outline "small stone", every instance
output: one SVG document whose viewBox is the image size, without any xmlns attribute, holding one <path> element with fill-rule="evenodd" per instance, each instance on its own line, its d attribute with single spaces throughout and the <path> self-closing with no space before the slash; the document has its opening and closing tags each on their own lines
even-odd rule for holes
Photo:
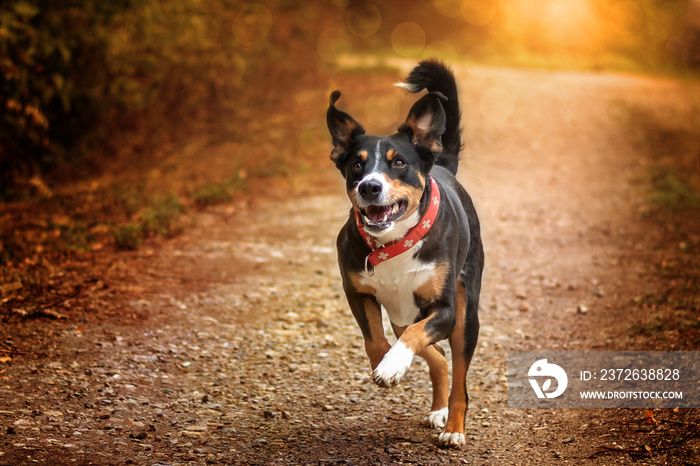
<svg viewBox="0 0 700 466">
<path fill-rule="evenodd" d="M 283 419 L 287 420 L 291 419 L 291 416 L 289 412 L 285 410 L 281 410 L 281 415 Z"/>
<path fill-rule="evenodd" d="M 332 411 L 333 409 L 333 407 L 329 405 L 325 405 L 322 407 L 323 411 L 329 412 L 327 411 Z"/>
<path fill-rule="evenodd" d="M 530 310 L 530 306 L 529 303 L 525 302 L 521 302 L 519 306 L 519 311 L 522 312 L 526 312 Z"/>
<path fill-rule="evenodd" d="M 587 314 L 589 310 L 587 306 L 583 305 L 579 305 L 577 308 L 577 312 L 580 314 Z"/>
<path fill-rule="evenodd" d="M 275 418 L 275 414 L 271 411 L 269 410 L 267 410 L 263 412 L 264 417 L 267 419 L 273 419 Z"/>
<path fill-rule="evenodd" d="M 562 443 L 565 444 L 572 443 L 575 439 L 575 435 L 574 435 L 567 437 L 562 440 Z"/>
<path fill-rule="evenodd" d="M 186 426 L 185 429 L 186 431 L 195 432 L 204 432 L 208 429 L 207 428 L 206 426 L 192 425 L 190 426 Z"/>
</svg>

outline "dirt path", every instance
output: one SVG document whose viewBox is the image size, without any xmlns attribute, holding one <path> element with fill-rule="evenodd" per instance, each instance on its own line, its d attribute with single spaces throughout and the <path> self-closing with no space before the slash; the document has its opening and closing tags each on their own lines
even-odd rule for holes
<svg viewBox="0 0 700 466">
<path fill-rule="evenodd" d="M 431 397 L 426 365 L 418 360 L 403 383 L 391 391 L 379 389 L 371 382 L 361 337 L 343 298 L 333 242 L 349 208 L 339 181 L 336 190 L 299 198 L 227 205 L 200 212 L 185 235 L 116 257 L 107 277 L 95 277 L 92 304 L 113 310 L 109 325 L 91 320 L 51 324 L 31 320 L 3 330 L 4 345 L 17 349 L 11 362 L 0 367 L 0 464 L 583 464 L 673 464 L 676 458 L 659 451 L 642 458 L 623 452 L 596 453 L 601 445 L 622 450 L 646 444 L 642 433 L 625 428 L 630 419 L 644 418 L 642 411 L 509 410 L 506 393 L 506 351 L 537 349 L 642 349 L 628 336 L 630 327 L 648 318 L 635 313 L 634 298 L 653 290 L 652 269 L 644 253 L 655 234 L 641 228 L 648 158 L 643 135 L 630 128 L 631 113 L 640 111 L 689 126 L 700 105 L 699 85 L 625 76 L 459 69 L 467 146 L 459 176 L 474 198 L 482 220 L 487 258 L 481 318 L 483 332 L 469 376 L 468 449 L 456 451 L 436 448 L 436 433 L 421 425 Z"/>
</svg>

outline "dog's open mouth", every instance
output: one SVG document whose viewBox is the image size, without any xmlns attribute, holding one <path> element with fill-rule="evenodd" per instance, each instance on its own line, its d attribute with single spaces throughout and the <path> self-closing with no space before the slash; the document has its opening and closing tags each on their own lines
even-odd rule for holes
<svg viewBox="0 0 700 466">
<path fill-rule="evenodd" d="M 388 227 L 393 222 L 399 219 L 406 211 L 408 204 L 407 200 L 400 200 L 390 205 L 371 205 L 361 210 L 366 225 L 378 229 L 383 229 Z"/>
</svg>

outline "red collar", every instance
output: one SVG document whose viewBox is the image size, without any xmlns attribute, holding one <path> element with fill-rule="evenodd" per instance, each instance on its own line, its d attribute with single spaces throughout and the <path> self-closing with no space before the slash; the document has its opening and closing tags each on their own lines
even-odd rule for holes
<svg viewBox="0 0 700 466">
<path fill-rule="evenodd" d="M 439 209 L 440 201 L 440 192 L 437 183 L 432 176 L 430 176 L 431 186 L 431 201 L 425 214 L 418 224 L 414 227 L 402 238 L 383 245 L 379 244 L 372 235 L 366 232 L 359 215 L 355 210 L 355 218 L 358 231 L 372 250 L 365 260 L 366 269 L 369 271 L 369 264 L 373 269 L 377 265 L 401 254 L 409 250 L 423 238 L 432 227 L 436 218 Z"/>
</svg>

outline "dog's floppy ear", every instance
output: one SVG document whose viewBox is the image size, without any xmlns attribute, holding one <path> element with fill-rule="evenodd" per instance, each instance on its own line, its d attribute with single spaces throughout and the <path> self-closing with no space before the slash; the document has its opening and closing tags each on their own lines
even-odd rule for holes
<svg viewBox="0 0 700 466">
<path fill-rule="evenodd" d="M 337 90 L 330 94 L 330 101 L 327 113 L 327 125 L 332 138 L 334 148 L 333 149 L 330 156 L 331 160 L 337 164 L 340 162 L 339 157 L 350 149 L 358 136 L 365 134 L 364 128 L 348 114 L 337 109 L 335 105 L 341 94 L 341 92 Z"/>
<path fill-rule="evenodd" d="M 446 116 L 441 101 L 448 99 L 439 92 L 430 92 L 417 101 L 412 107 L 405 122 L 397 131 L 408 133 L 413 144 L 418 147 L 422 147 L 427 149 L 436 156 L 442 152 L 442 145 L 441 136 L 445 132 Z"/>
</svg>

